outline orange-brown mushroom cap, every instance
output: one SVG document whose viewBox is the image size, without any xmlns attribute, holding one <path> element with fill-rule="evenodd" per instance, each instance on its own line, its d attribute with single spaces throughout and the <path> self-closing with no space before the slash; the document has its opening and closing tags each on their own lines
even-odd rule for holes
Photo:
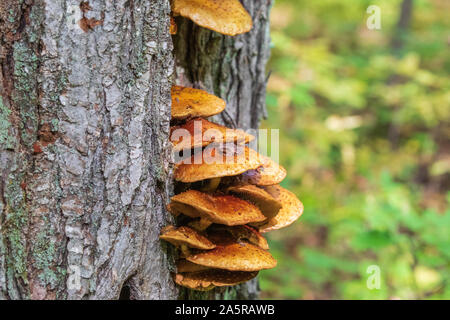
<svg viewBox="0 0 450 320">
<path fill-rule="evenodd" d="M 239 284 L 250 280 L 257 276 L 258 272 L 235 272 L 224 270 L 211 269 L 203 271 L 186 273 L 179 273 L 175 275 L 175 281 L 178 285 L 186 287 L 195 290 L 206 291 L 211 289 L 217 286 L 230 286 Z"/>
<path fill-rule="evenodd" d="M 237 225 L 241 225 L 253 222 L 260 222 L 265 220 L 266 218 L 256 206 L 244 200 L 228 195 L 212 195 L 195 190 L 190 190 L 171 197 L 172 202 L 170 208 L 174 208 L 175 210 L 193 218 L 204 218 L 214 223 L 222 224 L 230 226 Z M 180 207 L 176 205 L 180 203 Z"/>
<path fill-rule="evenodd" d="M 200 156 L 203 157 L 197 162 L 195 153 L 189 160 L 190 164 L 183 161 L 177 164 L 174 173 L 174 178 L 178 181 L 186 183 L 194 182 L 202 180 L 228 176 L 233 176 L 238 175 L 252 169 L 256 169 L 262 165 L 261 157 L 257 152 L 247 147 L 239 146 L 232 147 L 235 149 L 230 151 L 229 144 L 225 146 L 221 145 L 216 146 L 211 144 L 212 148 L 208 152 L 204 151 L 211 146 L 207 146 Z M 225 148 L 227 150 L 223 152 L 221 148 Z"/>
<path fill-rule="evenodd" d="M 177 152 L 185 149 L 189 149 L 207 146 L 208 145 L 213 142 L 220 143 L 229 143 L 231 142 L 247 144 L 255 138 L 253 135 L 248 134 L 241 130 L 237 129 L 232 129 L 206 120 L 202 118 L 195 118 L 197 119 L 192 119 L 183 125 L 171 127 L 171 141 L 174 147 L 174 151 Z M 189 135 L 184 136 L 187 132 Z"/>
<path fill-rule="evenodd" d="M 254 185 L 237 185 L 235 186 L 231 186 L 227 188 L 227 191 L 237 195 L 239 197 L 249 201 L 259 207 L 262 213 L 268 218 L 272 218 L 277 215 L 282 206 L 280 202 L 267 192 L 265 190 Z"/>
<path fill-rule="evenodd" d="M 178 86 L 172 86 L 171 91 L 172 105 L 171 114 L 173 119 L 182 120 L 182 119 L 198 117 L 208 117 L 219 113 L 224 110 L 226 105 L 225 101 L 203 90 L 193 88 Z"/>
<path fill-rule="evenodd" d="M 177 14 L 189 18 L 197 24 L 205 28 L 210 29 L 223 34 L 232 36 L 250 31 L 252 27 L 252 18 L 242 5 L 239 0 L 174 0 L 172 6 L 172 11 Z"/>
<path fill-rule="evenodd" d="M 196 264 L 207 266 L 212 268 L 223 269 L 231 271 L 258 271 L 264 269 L 270 269 L 275 267 L 277 263 L 276 261 L 269 252 L 249 243 L 236 243 L 222 246 L 218 246 L 214 249 L 186 257 L 187 260 Z"/>
<path fill-rule="evenodd" d="M 215 248 L 216 246 L 210 241 L 205 237 L 201 235 L 196 231 L 188 227 L 183 226 L 178 228 L 171 226 L 166 226 L 162 231 L 160 238 L 171 243 L 176 246 L 187 245 L 188 247 L 206 250 Z"/>
<path fill-rule="evenodd" d="M 250 170 L 242 174 L 241 180 L 242 182 L 260 186 L 266 186 L 278 184 L 286 177 L 286 170 L 280 165 L 268 157 L 260 155 L 260 159 L 262 160 L 262 165 L 254 170 Z"/>
<path fill-rule="evenodd" d="M 280 229 L 288 226 L 294 222 L 302 215 L 304 207 L 301 201 L 291 192 L 277 185 L 265 187 L 265 190 L 272 195 L 278 200 L 282 203 L 282 208 L 276 216 L 265 223 L 258 226 L 260 232 L 264 233 L 270 231 Z"/>
</svg>

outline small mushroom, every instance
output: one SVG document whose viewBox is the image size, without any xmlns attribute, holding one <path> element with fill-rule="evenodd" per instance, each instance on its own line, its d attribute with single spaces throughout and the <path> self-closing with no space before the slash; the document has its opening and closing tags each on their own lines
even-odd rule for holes
<svg viewBox="0 0 450 320">
<path fill-rule="evenodd" d="M 230 271 L 257 271 L 265 269 L 270 269 L 276 266 L 277 262 L 268 251 L 264 250 L 257 246 L 247 243 L 236 243 L 232 244 L 228 244 L 223 246 L 218 246 L 214 249 L 186 257 L 186 260 L 201 265 L 213 268 L 229 270 Z"/>
<path fill-rule="evenodd" d="M 219 143 L 229 143 L 231 142 L 247 144 L 255 138 L 253 135 L 248 134 L 241 130 L 235 129 L 231 129 L 226 127 L 206 120 L 202 118 L 195 118 L 182 125 L 171 127 L 171 140 L 175 153 L 185 149 L 189 149 L 207 146 L 208 145 L 214 142 Z M 177 136 L 177 130 L 183 130 L 184 129 L 189 133 L 189 137 Z M 177 139 L 179 138 L 185 138 L 183 139 Z"/>
<path fill-rule="evenodd" d="M 207 270 L 196 272 L 179 273 L 175 275 L 175 281 L 178 285 L 189 288 L 194 290 L 205 291 L 212 289 L 217 286 L 219 287 L 224 286 L 231 286 L 239 284 L 250 280 L 257 276 L 258 272 L 235 272 L 224 270 L 211 269 Z"/>
<path fill-rule="evenodd" d="M 211 149 L 211 153 L 209 154 L 203 152 L 201 162 L 196 164 L 195 154 L 193 155 L 188 163 L 181 162 L 175 165 L 174 178 L 178 181 L 186 183 L 194 182 L 208 179 L 239 175 L 249 170 L 258 168 L 262 164 L 260 156 L 257 152 L 247 147 L 235 147 L 233 151 L 229 149 L 229 144 L 225 145 L 220 145 Z M 221 148 L 226 148 L 225 153 L 223 153 Z"/>
<path fill-rule="evenodd" d="M 189 18 L 197 24 L 203 27 L 223 34 L 232 36 L 250 31 L 252 27 L 252 18 L 242 5 L 239 0 L 174 0 L 172 4 L 172 11 L 176 14 Z"/>
<path fill-rule="evenodd" d="M 253 222 L 263 222 L 266 218 L 256 206 L 246 201 L 230 195 L 213 195 L 195 190 L 189 190 L 172 197 L 170 206 L 168 207 L 171 212 L 173 211 L 177 214 L 182 213 L 192 218 L 200 218 L 206 223 L 198 229 L 201 230 L 213 223 L 221 224 L 230 226 L 237 225 L 242 225 Z"/>
<path fill-rule="evenodd" d="M 231 186 L 227 188 L 227 192 L 230 192 L 237 195 L 239 197 L 249 201 L 259 207 L 261 211 L 266 217 L 270 219 L 277 215 L 282 206 L 280 202 L 267 192 L 265 190 L 254 185 L 239 185 L 235 186 Z"/>
<path fill-rule="evenodd" d="M 202 117 L 208 117 L 219 113 L 224 110 L 226 105 L 225 101 L 203 90 L 179 86 L 172 86 L 171 90 L 172 106 L 172 112 L 171 110 L 172 119 L 181 120 L 189 118 Z"/>
<path fill-rule="evenodd" d="M 247 242 L 255 245 L 267 251 L 269 248 L 267 240 L 258 231 L 253 228 L 246 225 L 235 226 L 229 227 L 231 226 L 214 225 L 213 229 L 208 230 L 208 239 L 217 245 L 222 245 L 239 242 Z"/>
<path fill-rule="evenodd" d="M 188 247 L 199 249 L 206 250 L 212 249 L 216 247 L 214 244 L 205 237 L 201 235 L 196 231 L 188 227 L 184 226 L 177 228 L 173 226 L 167 226 L 161 231 L 160 239 L 162 239 L 169 242 L 175 246 L 180 248 L 183 254 L 186 256 L 190 254 Z"/>
<path fill-rule="evenodd" d="M 280 229 L 288 226 L 294 222 L 302 215 L 304 207 L 301 201 L 291 192 L 285 189 L 278 185 L 271 186 L 265 187 L 265 190 L 273 196 L 282 203 L 282 207 L 278 214 L 273 218 L 263 224 L 258 226 L 260 232 L 264 233 L 270 231 Z"/>
<path fill-rule="evenodd" d="M 170 30 L 169 30 L 171 35 L 175 35 L 177 32 L 177 25 L 173 17 L 170 17 Z"/>
</svg>

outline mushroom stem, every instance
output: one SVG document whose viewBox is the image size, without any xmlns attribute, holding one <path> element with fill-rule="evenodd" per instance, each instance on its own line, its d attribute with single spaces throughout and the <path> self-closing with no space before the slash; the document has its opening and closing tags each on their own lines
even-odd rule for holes
<svg viewBox="0 0 450 320">
<path fill-rule="evenodd" d="M 191 256 L 189 255 L 191 254 L 190 250 L 188 246 L 184 244 L 183 243 L 180 247 L 180 248 L 182 255 L 180 256 L 185 257 Z"/>
<path fill-rule="evenodd" d="M 203 218 L 202 218 L 199 220 L 193 221 L 189 223 L 189 226 L 198 231 L 203 231 L 207 229 L 212 223 L 210 220 Z"/>
<path fill-rule="evenodd" d="M 207 191 L 211 192 L 216 190 L 219 185 L 221 181 L 221 177 L 216 177 L 218 178 L 213 178 L 208 180 L 207 185 L 205 185 L 202 189 L 202 191 Z"/>
</svg>

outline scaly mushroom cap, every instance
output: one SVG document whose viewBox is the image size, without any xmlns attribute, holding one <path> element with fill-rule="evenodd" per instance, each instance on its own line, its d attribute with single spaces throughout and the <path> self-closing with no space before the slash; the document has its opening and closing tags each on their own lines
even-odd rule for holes
<svg viewBox="0 0 450 320">
<path fill-rule="evenodd" d="M 266 217 L 270 219 L 277 215 L 282 206 L 280 202 L 271 195 L 261 188 L 254 185 L 239 185 L 235 186 L 227 187 L 227 191 L 237 195 L 239 197 L 249 201 L 259 207 L 261 211 Z"/>
<path fill-rule="evenodd" d="M 208 231 L 208 239 L 217 245 L 224 245 L 233 243 L 246 241 L 247 242 L 255 245 L 267 251 L 269 248 L 267 240 L 256 230 L 251 227 L 244 225 L 230 227 L 228 226 L 215 225 L 210 229 Z"/>
<path fill-rule="evenodd" d="M 209 154 L 203 150 L 202 158 L 200 163 L 195 163 L 195 154 L 190 158 L 190 163 L 178 163 L 175 168 L 174 177 L 176 180 L 186 183 L 194 182 L 202 180 L 221 177 L 238 175 L 252 169 L 255 169 L 262 165 L 261 157 L 257 152 L 247 147 L 240 148 L 243 146 L 234 147 L 234 150 L 227 149 L 224 153 L 220 151 L 223 146 L 218 146 L 211 149 Z"/>
<path fill-rule="evenodd" d="M 228 128 L 224 126 L 208 121 L 202 118 L 197 118 L 189 121 L 185 124 L 171 127 L 171 141 L 174 147 L 174 151 L 177 152 L 185 149 L 189 149 L 207 146 L 208 145 L 213 142 L 220 143 L 231 143 L 231 142 L 247 144 L 255 138 L 253 135 L 248 134 L 241 130 Z M 189 139 L 184 139 L 180 138 L 177 142 L 178 138 L 176 134 L 178 130 L 182 129 L 186 129 L 189 134 Z M 197 132 L 196 131 L 196 127 L 198 127 Z"/>
<path fill-rule="evenodd" d="M 186 259 L 191 262 L 208 267 L 233 271 L 258 271 L 264 269 L 270 269 L 275 267 L 277 263 L 276 261 L 269 252 L 251 244 L 245 243 L 237 243 L 221 246 L 217 246 L 215 249 L 189 256 Z"/>
<path fill-rule="evenodd" d="M 219 113 L 224 110 L 226 105 L 225 101 L 203 90 L 179 86 L 172 86 L 171 90 L 172 104 L 172 119 L 182 120 L 182 119 L 198 117 L 208 117 Z"/>
<path fill-rule="evenodd" d="M 172 11 L 177 14 L 190 19 L 200 26 L 223 34 L 232 36 L 250 31 L 252 27 L 252 18 L 242 5 L 239 0 L 174 0 L 172 6 Z"/>
<path fill-rule="evenodd" d="M 216 246 L 210 241 L 205 237 L 201 235 L 196 231 L 188 227 L 183 226 L 178 228 L 171 226 L 167 226 L 162 230 L 162 234 L 160 235 L 160 239 L 167 241 L 178 247 L 183 245 L 187 245 L 188 247 L 206 250 L 215 248 Z"/>
<path fill-rule="evenodd" d="M 304 207 L 300 200 L 291 192 L 285 189 L 278 185 L 272 186 L 265 187 L 265 190 L 282 203 L 282 208 L 276 216 L 258 227 L 260 232 L 264 233 L 270 231 L 280 229 L 288 226 L 294 222 L 300 217 L 303 212 Z"/>
<path fill-rule="evenodd" d="M 286 170 L 282 166 L 278 164 L 270 158 L 265 156 L 260 155 L 260 157 L 262 164 L 259 168 L 245 172 L 240 178 L 242 182 L 260 186 L 266 186 L 278 184 L 286 177 Z"/>
<path fill-rule="evenodd" d="M 175 275 L 175 281 L 178 285 L 189 288 L 194 290 L 205 291 L 209 290 L 217 286 L 231 286 L 239 284 L 250 280 L 257 276 L 258 272 L 235 272 L 224 270 L 209 269 L 204 271 L 185 273 L 179 273 Z"/>
<path fill-rule="evenodd" d="M 265 220 L 266 218 L 256 206 L 244 200 L 228 195 L 212 195 L 195 190 L 189 190 L 172 197 L 170 208 L 174 208 L 175 210 L 193 218 L 199 217 L 204 218 L 214 223 L 222 224 L 230 226 L 237 225 L 241 225 L 253 222 L 260 222 Z"/>
</svg>

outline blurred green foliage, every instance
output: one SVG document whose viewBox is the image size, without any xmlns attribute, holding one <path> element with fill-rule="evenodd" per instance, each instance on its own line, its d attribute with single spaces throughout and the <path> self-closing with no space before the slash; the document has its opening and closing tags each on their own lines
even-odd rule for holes
<svg viewBox="0 0 450 320">
<path fill-rule="evenodd" d="M 450 182 L 450 86 L 449 21 L 450 3 L 445 0 L 414 0 L 410 25 L 403 31 L 397 27 L 402 2 L 395 0 L 349 1 L 323 0 L 319 1 L 277 0 L 271 14 L 273 49 L 268 69 L 272 71 L 268 86 L 268 117 L 263 127 L 280 128 L 280 160 L 289 173 L 282 185 L 295 192 L 305 205 L 305 212 L 298 222 L 288 228 L 268 234 L 272 252 L 279 261 L 277 268 L 261 272 L 262 298 L 295 299 L 450 299 Z M 382 30 L 368 30 L 366 8 L 373 3 L 381 8 Z M 367 267 L 376 264 L 381 270 L 381 289 L 368 289 L 366 282 L 369 276 Z M 401 42 L 398 46 L 393 45 L 394 38 Z"/>
</svg>

